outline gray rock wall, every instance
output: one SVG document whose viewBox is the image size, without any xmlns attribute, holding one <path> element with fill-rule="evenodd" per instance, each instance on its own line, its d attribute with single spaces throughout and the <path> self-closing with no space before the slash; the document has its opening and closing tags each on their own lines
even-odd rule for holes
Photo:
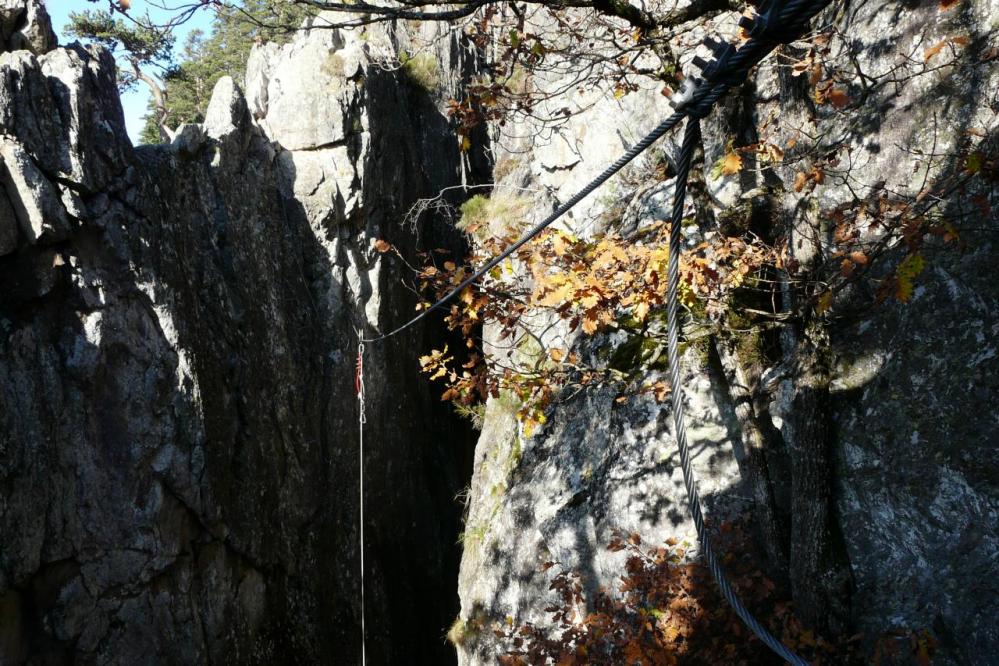
<svg viewBox="0 0 999 666">
<path fill-rule="evenodd" d="M 203 125 L 180 128 L 172 146 L 132 148 L 126 137 L 109 54 L 76 47 L 58 48 L 37 2 L 0 5 L 0 216 L 0 663 L 356 662 L 359 649 L 357 409 L 353 386 L 356 328 L 385 330 L 414 312 L 405 267 L 374 251 L 373 239 L 387 238 L 409 257 L 418 248 L 462 248 L 463 239 L 432 216 L 400 224 L 415 199 L 484 175 L 483 155 L 460 158 L 439 102 L 473 67 L 463 47 L 429 27 L 349 33 L 312 29 L 286 46 L 264 45 L 253 52 L 244 86 L 221 80 Z M 854 582 L 853 623 L 871 636 L 894 628 L 930 629 L 939 640 L 941 663 L 988 663 L 996 650 L 996 385 L 995 214 L 965 232 L 963 247 L 937 247 L 910 303 L 851 314 L 848 292 L 830 326 L 835 365 L 832 390 L 837 521 L 844 534 Z M 648 544 L 674 537 L 693 541 L 665 407 L 645 397 L 620 406 L 609 390 L 589 390 L 554 408 L 543 431 L 526 439 L 508 403 L 490 402 L 475 456 L 458 589 L 465 625 L 544 620 L 550 592 L 539 563 L 551 559 L 582 573 L 589 590 L 617 583 L 622 557 L 605 550 L 612 529 L 639 530 Z M 802 105 L 771 65 L 705 124 L 705 166 L 712 166 L 736 131 L 748 142 L 769 118 L 779 118 L 774 141 L 803 136 L 846 143 L 851 159 L 813 192 L 793 193 L 794 166 L 778 172 L 780 183 L 760 183 L 751 168 L 734 177 L 701 176 L 716 215 L 761 185 L 777 187 L 786 218 L 815 201 L 826 207 L 882 186 L 912 196 L 923 179 L 963 168 L 949 158 L 920 160 L 912 155 L 950 155 L 968 131 L 994 134 L 995 68 L 970 61 L 994 47 L 995 2 L 979 0 L 942 15 L 935 2 L 913 8 L 879 1 L 835 8 L 826 19 L 840 28 L 835 57 L 856 60 L 882 82 L 850 80 L 851 113 Z M 415 357 L 440 344 L 444 331 L 424 325 L 367 350 L 368 646 L 372 663 L 441 663 L 454 658 L 441 637 L 455 613 L 459 520 L 454 502 L 472 464 L 459 453 L 472 435 L 419 379 Z M 536 201 L 534 218 L 568 196 L 669 111 L 654 82 L 620 100 L 605 90 L 586 90 L 574 103 L 584 110 L 555 131 L 522 119 L 493 130 L 494 148 L 508 169 L 500 184 Z M 747 507 L 739 432 L 720 372 L 692 350 L 685 358 L 688 412 L 698 474 L 710 517 Z M 629 230 L 662 216 L 673 183 L 649 178 L 653 160 L 643 160 L 568 217 L 564 228 L 585 238 L 603 229 L 613 208 Z M 416 81 L 383 65 L 413 47 L 432 52 L 438 77 Z M 953 34 L 970 38 L 959 68 L 926 66 L 924 50 Z M 460 646 L 460 659 L 490 664 L 500 649 L 487 629 Z M 600 364 L 628 341 L 610 333 L 578 347 Z M 726 12 L 690 29 L 731 31 L 736 15 Z M 564 328 L 545 323 L 545 342 L 577 344 Z M 943 208 L 956 211 L 967 204 L 957 195 Z M 996 207 L 995 193 L 984 187 L 977 194 Z"/>
<path fill-rule="evenodd" d="M 999 644 L 996 621 L 997 494 L 996 334 L 999 329 L 995 275 L 997 218 L 995 189 L 979 179 L 962 191 L 948 190 L 941 213 L 959 217 L 977 195 L 984 213 L 964 216 L 966 246 L 929 244 L 925 251 L 928 265 L 910 302 L 869 306 L 872 295 L 848 292 L 839 299 L 829 326 L 834 364 L 831 413 L 835 517 L 844 536 L 853 580 L 852 623 L 871 643 L 885 632 L 927 630 L 939 640 L 938 663 L 994 664 Z M 766 186 L 783 198 L 780 216 L 791 225 L 792 253 L 808 246 L 830 255 L 832 225 L 817 238 L 797 236 L 801 213 L 884 190 L 898 197 L 914 197 L 925 183 L 963 172 L 960 148 L 970 128 L 995 152 L 997 75 L 988 51 L 995 48 L 996 3 L 983 0 L 948 12 L 931 2 L 917 7 L 887 2 L 835 5 L 823 20 L 837 28 L 830 57 L 848 72 L 843 80 L 854 105 L 844 112 L 788 95 L 805 80 L 788 76 L 789 60 L 805 53 L 790 48 L 763 65 L 751 83 L 728 98 L 704 123 L 705 156 L 696 178 L 704 184 L 699 220 L 745 205 Z M 624 574 L 623 555 L 606 551 L 612 530 L 637 531 L 654 546 L 670 538 L 693 541 L 667 407 L 644 397 L 616 405 L 613 392 L 590 389 L 551 407 L 543 430 L 528 439 L 502 401 L 491 401 L 477 449 L 461 575 L 460 663 L 491 663 L 511 645 L 495 639 L 490 626 L 552 625 L 545 608 L 561 604 L 548 584 L 558 570 L 575 570 L 588 590 L 615 590 Z M 671 112 L 654 84 L 617 101 L 609 91 L 587 91 L 571 108 L 580 112 L 555 132 L 543 132 L 528 118 L 496 130 L 497 152 L 510 160 L 498 185 L 540 190 L 545 214 L 550 200 L 566 200 L 641 134 Z M 689 352 L 685 358 L 685 397 L 696 472 L 709 517 L 752 506 L 731 399 L 716 368 Z M 584 239 L 606 228 L 607 210 L 624 203 L 614 215 L 623 234 L 667 216 L 673 181 L 657 182 L 641 160 L 558 225 Z M 847 146 L 815 191 L 795 192 L 792 183 L 803 166 L 792 152 L 769 180 L 755 171 L 756 161 L 732 177 L 709 174 L 730 140 L 742 146 L 763 137 L 783 147 L 792 139 L 810 146 Z M 602 364 L 625 340 L 621 331 L 580 341 L 540 315 L 536 330 L 548 345 L 574 348 Z M 681 28 L 692 39 L 713 30 L 731 36 L 738 14 L 724 12 Z M 943 67 L 926 52 L 952 36 L 967 36 L 967 48 L 948 52 L 957 64 Z M 772 406 L 774 424 L 788 436 L 787 381 Z M 664 138 L 661 150 L 674 155 L 679 136 Z M 662 379 L 661 370 L 642 366 L 643 379 Z M 784 469 L 776 468 L 779 483 L 791 485 Z M 559 564 L 544 574 L 540 566 L 548 560 Z M 695 51 L 679 49 L 685 65 Z M 875 76 L 864 81 L 854 68 Z"/>
<path fill-rule="evenodd" d="M 0 282 L 0 663 L 352 663 L 359 659 L 358 408 L 354 388 L 356 328 L 370 334 L 410 315 L 415 299 L 400 283 L 412 276 L 373 249 L 375 238 L 387 239 L 410 257 L 417 247 L 462 247 L 461 238 L 428 215 L 407 226 L 400 223 L 412 200 L 461 181 L 456 144 L 448 138 L 437 91 L 422 89 L 380 63 L 401 47 L 391 31 L 349 36 L 317 29 L 280 48 L 267 46 L 255 51 L 248 96 L 229 78 L 218 82 L 203 126 L 184 126 L 172 146 L 132 148 L 126 136 L 109 53 L 77 47 L 0 54 Z M 471 433 L 426 390 L 414 358 L 443 332 L 423 325 L 367 349 L 366 536 L 368 656 L 372 663 L 446 663 L 454 654 L 440 639 L 456 610 L 458 508 L 452 500 L 468 471 L 460 454 Z M 469 65 L 455 40 L 439 43 L 444 74 L 457 81 Z"/>
</svg>

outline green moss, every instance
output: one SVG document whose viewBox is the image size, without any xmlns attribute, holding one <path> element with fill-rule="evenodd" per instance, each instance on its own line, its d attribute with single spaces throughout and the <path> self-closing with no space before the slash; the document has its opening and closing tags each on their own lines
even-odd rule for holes
<svg viewBox="0 0 999 666">
<path fill-rule="evenodd" d="M 481 195 L 474 196 L 461 205 L 461 219 L 458 224 L 458 228 L 480 240 L 492 237 L 500 237 L 512 234 L 517 234 L 526 227 L 527 217 L 531 208 L 531 200 L 525 197 L 500 192 L 488 197 Z"/>
<path fill-rule="evenodd" d="M 652 360 L 661 344 L 658 340 L 641 335 L 633 335 L 628 338 L 611 352 L 608 361 L 608 366 L 623 373 L 627 373 L 638 369 Z M 650 367 L 656 369 L 666 369 L 667 358 L 666 354 L 660 353 L 658 358 Z"/>
<path fill-rule="evenodd" d="M 520 439 L 519 437 L 515 437 L 511 447 L 510 454 L 508 461 L 508 470 L 512 472 L 519 464 L 522 457 L 522 449 Z"/>
<path fill-rule="evenodd" d="M 467 618 L 458 617 L 451 626 L 446 635 L 447 640 L 456 646 L 465 645 L 479 637 L 487 625 L 487 617 L 482 605 L 480 602 L 476 602 L 473 606 Z"/>
<path fill-rule="evenodd" d="M 499 182 L 508 176 L 522 164 L 522 159 L 518 157 L 509 155 L 502 155 L 497 161 L 493 169 L 493 182 Z"/>
<path fill-rule="evenodd" d="M 726 208 L 718 213 L 717 219 L 721 233 L 727 236 L 739 236 L 749 231 L 752 219 L 752 202 L 748 200 L 744 200 Z"/>
<path fill-rule="evenodd" d="M 711 344 L 709 335 L 694 340 L 689 343 L 695 351 L 695 356 L 698 363 L 701 368 L 706 368 L 709 364 L 710 358 Z"/>
<path fill-rule="evenodd" d="M 488 523 L 483 523 L 472 528 L 468 528 L 459 535 L 458 542 L 466 547 L 482 542 L 487 534 L 489 529 Z"/>
<path fill-rule="evenodd" d="M 736 340 L 736 351 L 741 363 L 746 366 L 765 362 L 764 341 L 762 335 L 756 328 L 753 319 L 739 311 L 734 305 L 730 305 L 727 318 L 727 325 L 734 333 Z"/>
<path fill-rule="evenodd" d="M 437 90 L 440 85 L 440 66 L 435 56 L 429 53 L 422 52 L 412 56 L 405 51 L 400 51 L 399 60 L 402 65 L 403 74 L 413 83 L 424 90 L 431 93 Z"/>
<path fill-rule="evenodd" d="M 345 73 L 345 65 L 343 57 L 336 53 L 332 53 L 327 59 L 322 68 L 325 74 L 335 78 L 343 78 Z"/>
</svg>

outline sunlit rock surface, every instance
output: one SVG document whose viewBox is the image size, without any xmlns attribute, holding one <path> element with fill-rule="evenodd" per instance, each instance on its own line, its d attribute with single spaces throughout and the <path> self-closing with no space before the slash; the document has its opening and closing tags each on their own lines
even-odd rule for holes
<svg viewBox="0 0 999 666">
<path fill-rule="evenodd" d="M 978 184 L 976 192 L 992 205 L 968 234 L 965 246 L 932 244 L 926 250 L 927 267 L 909 304 L 889 302 L 853 315 L 849 292 L 831 325 L 834 370 L 832 393 L 835 502 L 854 580 L 853 623 L 870 643 L 885 632 L 928 630 L 939 639 L 939 663 L 990 663 L 999 648 L 997 572 L 999 502 L 996 395 L 999 290 L 995 284 L 996 195 Z M 861 105 L 852 113 L 782 99 L 774 66 L 761 67 L 753 85 L 726 100 L 704 123 L 704 170 L 696 175 L 717 213 L 746 203 L 763 188 L 777 188 L 789 223 L 814 200 L 822 209 L 881 189 L 912 198 L 928 183 L 965 168 L 963 163 L 937 156 L 956 151 L 971 131 L 978 137 L 994 134 L 998 76 L 989 60 L 972 65 L 995 47 L 996 3 L 982 0 L 947 13 L 934 3 L 905 9 L 886 1 L 836 6 L 825 15 L 844 35 L 832 40 L 832 55 L 878 77 L 848 88 Z M 490 401 L 477 449 L 460 582 L 462 605 L 456 632 L 461 663 L 488 664 L 509 647 L 490 628 L 551 623 L 545 607 L 560 605 L 549 584 L 557 571 L 577 571 L 586 590 L 616 589 L 625 572 L 618 554 L 607 552 L 611 529 L 640 532 L 644 543 L 658 544 L 671 537 L 693 541 L 667 404 L 639 397 L 617 405 L 612 394 L 588 389 L 551 407 L 541 432 L 527 438 L 504 400 Z M 616 99 L 609 83 L 603 91 L 589 89 L 554 102 L 582 112 L 554 129 L 524 117 L 495 131 L 499 187 L 529 190 L 542 202 L 532 213 L 536 220 L 573 194 L 671 110 L 654 87 Z M 752 506 L 737 463 L 742 448 L 725 391 L 718 389 L 715 367 L 688 352 L 684 359 L 688 427 L 694 435 L 695 469 L 710 516 Z M 626 235 L 668 214 L 674 181 L 653 178 L 649 158 L 641 159 L 557 224 L 583 238 L 610 228 Z M 814 191 L 794 192 L 795 169 L 777 170 L 784 182 L 759 182 L 750 168 L 730 177 L 709 173 L 730 147 L 757 142 L 761 133 L 779 146 L 809 137 L 846 143 L 840 162 Z M 581 343 L 541 316 L 528 320 L 546 344 L 573 345 L 580 353 L 603 349 L 601 367 L 624 341 L 620 332 Z M 926 58 L 927 49 L 956 35 L 967 37 L 967 49 L 953 52 L 966 64 L 960 78 Z M 732 33 L 737 14 L 724 12 L 692 28 L 692 34 Z M 791 235 L 793 254 L 824 241 Z M 658 150 L 675 156 L 678 135 L 664 139 Z M 784 391 L 778 390 L 772 410 L 779 428 Z M 944 215 L 962 213 L 956 198 L 941 205 Z M 663 379 L 660 370 L 646 368 L 648 380 Z M 695 51 L 680 50 L 681 63 L 688 63 Z M 556 568 L 541 572 L 543 562 L 556 562 Z"/>
</svg>

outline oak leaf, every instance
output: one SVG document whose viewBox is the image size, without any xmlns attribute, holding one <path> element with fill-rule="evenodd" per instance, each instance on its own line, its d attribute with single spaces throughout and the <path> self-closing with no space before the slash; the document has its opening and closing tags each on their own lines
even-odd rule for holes
<svg viewBox="0 0 999 666">
<path fill-rule="evenodd" d="M 729 152 L 721 159 L 720 172 L 723 175 L 733 175 L 738 173 L 743 167 L 742 157 L 737 153 L 733 152 Z"/>
<path fill-rule="evenodd" d="M 808 179 L 804 172 L 798 172 L 795 177 L 793 188 L 795 192 L 801 192 L 804 188 Z"/>
</svg>

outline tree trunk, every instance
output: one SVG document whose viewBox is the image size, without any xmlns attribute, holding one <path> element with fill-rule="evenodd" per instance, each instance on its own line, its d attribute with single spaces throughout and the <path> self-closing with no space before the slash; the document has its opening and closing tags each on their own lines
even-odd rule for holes
<svg viewBox="0 0 999 666">
<path fill-rule="evenodd" d="M 787 570 L 788 527 L 778 506 L 771 477 L 766 453 L 767 438 L 760 423 L 761 411 L 756 403 L 760 400 L 758 388 L 760 373 L 759 363 L 747 364 L 739 352 L 737 343 L 730 338 L 723 339 L 719 336 L 715 338 L 715 346 L 728 386 L 728 390 L 740 428 L 742 440 L 746 453 L 745 465 L 749 487 L 753 497 L 755 510 L 754 517 L 765 550 L 770 561 L 771 569 L 783 576 Z"/>
<path fill-rule="evenodd" d="M 834 508 L 832 459 L 830 451 L 831 433 L 829 414 L 829 342 L 825 329 L 817 318 L 811 317 L 802 325 L 795 327 L 786 338 L 786 353 L 790 354 L 793 368 L 790 381 L 785 382 L 787 404 L 784 411 L 784 437 L 790 460 L 792 482 L 789 577 L 797 614 L 805 622 L 819 631 L 840 634 L 849 629 L 852 580 L 847 555 Z"/>
<path fill-rule="evenodd" d="M 137 63 L 133 61 L 131 63 L 135 77 L 149 87 L 152 95 L 156 115 L 156 119 L 161 141 L 168 143 L 173 140 L 174 133 L 167 125 L 167 120 L 169 116 L 169 111 L 167 105 L 167 95 L 166 91 L 155 78 L 143 72 L 139 67 Z"/>
</svg>

